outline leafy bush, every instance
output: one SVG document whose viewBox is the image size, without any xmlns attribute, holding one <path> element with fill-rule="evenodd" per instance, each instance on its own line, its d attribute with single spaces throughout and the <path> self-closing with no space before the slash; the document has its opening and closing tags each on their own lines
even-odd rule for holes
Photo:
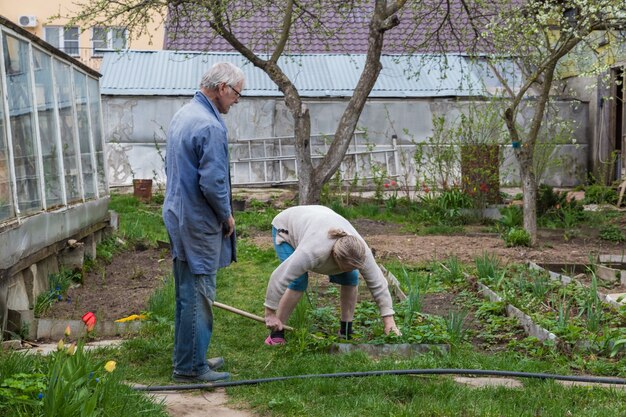
<svg viewBox="0 0 626 417">
<path fill-rule="evenodd" d="M 523 212 L 521 206 L 507 206 L 500 209 L 501 218 L 498 221 L 498 222 L 504 230 L 509 230 L 512 228 L 521 226 L 523 222 Z"/>
<path fill-rule="evenodd" d="M 504 237 L 505 242 L 507 247 L 522 246 L 530 246 L 531 239 L 529 233 L 524 229 L 515 227 L 510 229 Z"/>
<path fill-rule="evenodd" d="M 561 206 L 566 202 L 565 198 L 565 194 L 560 194 L 554 191 L 553 187 L 543 184 L 538 187 L 537 194 L 537 215 L 541 216 L 548 212 L 551 209 Z"/>
<path fill-rule="evenodd" d="M 618 197 L 617 191 L 612 188 L 601 184 L 593 184 L 585 188 L 585 196 L 584 200 L 583 200 L 585 204 L 616 204 Z"/>
</svg>

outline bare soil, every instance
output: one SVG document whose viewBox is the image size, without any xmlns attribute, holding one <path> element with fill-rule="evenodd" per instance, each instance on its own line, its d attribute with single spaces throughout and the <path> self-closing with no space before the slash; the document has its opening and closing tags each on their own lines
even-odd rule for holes
<svg viewBox="0 0 626 417">
<path fill-rule="evenodd" d="M 503 263 L 519 263 L 531 260 L 540 263 L 584 264 L 599 254 L 610 254 L 621 255 L 626 253 L 626 244 L 614 244 L 597 238 L 590 233 L 580 233 L 579 237 L 565 242 L 562 232 L 540 230 L 539 245 L 534 248 L 507 248 L 502 239 L 495 234 L 478 231 L 458 235 L 438 236 L 419 236 L 403 232 L 397 225 L 371 220 L 358 220 L 353 223 L 380 260 L 396 259 L 402 262 L 415 263 L 442 260 L 453 255 L 465 262 L 470 262 L 485 252 L 496 255 Z M 167 250 L 140 247 L 115 255 L 109 264 L 101 262 L 84 276 L 83 285 L 70 289 L 65 300 L 55 303 L 45 316 L 66 319 L 79 319 L 87 311 L 93 311 L 102 320 L 114 320 L 147 311 L 149 297 L 171 273 L 171 261 Z M 432 314 L 446 315 L 451 303 L 451 295 L 428 297 L 423 301 L 423 311 Z M 249 238 L 256 244 L 263 247 L 271 247 L 271 237 L 269 233 L 259 231 Z"/>
<path fill-rule="evenodd" d="M 46 312 L 45 317 L 63 319 L 80 319 L 85 312 L 90 311 L 94 312 L 99 320 L 111 321 L 126 317 L 132 314 L 140 314 L 147 310 L 149 298 L 164 282 L 171 272 L 171 262 L 168 250 L 140 247 L 114 255 L 110 263 L 99 261 L 92 270 L 84 274 L 82 285 L 74 286 L 68 290 L 66 298 L 56 303 Z"/>
</svg>

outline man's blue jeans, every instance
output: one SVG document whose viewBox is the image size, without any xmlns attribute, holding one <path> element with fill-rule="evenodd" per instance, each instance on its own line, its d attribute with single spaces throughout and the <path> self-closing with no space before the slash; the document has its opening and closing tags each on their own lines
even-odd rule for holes
<svg viewBox="0 0 626 417">
<path fill-rule="evenodd" d="M 174 346 L 173 359 L 174 373 L 189 376 L 203 375 L 209 369 L 206 356 L 211 340 L 213 325 L 213 319 L 212 304 L 215 299 L 216 289 L 216 273 L 209 275 L 196 275 L 191 272 L 187 263 L 174 258 L 173 272 L 174 270 L 176 302 Z"/>
</svg>

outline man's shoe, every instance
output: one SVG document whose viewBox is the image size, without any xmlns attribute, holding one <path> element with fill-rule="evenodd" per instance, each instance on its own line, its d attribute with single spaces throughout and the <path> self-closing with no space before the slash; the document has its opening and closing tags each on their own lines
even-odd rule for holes
<svg viewBox="0 0 626 417">
<path fill-rule="evenodd" d="M 220 368 L 224 365 L 224 361 L 223 357 L 214 357 L 216 358 L 211 358 L 207 360 L 208 365 L 211 370 L 216 370 Z"/>
<path fill-rule="evenodd" d="M 177 382 L 213 382 L 223 380 L 227 380 L 230 378 L 230 374 L 227 372 L 216 372 L 210 369 L 203 374 L 193 376 L 174 373 L 173 372 L 172 379 Z"/>
</svg>

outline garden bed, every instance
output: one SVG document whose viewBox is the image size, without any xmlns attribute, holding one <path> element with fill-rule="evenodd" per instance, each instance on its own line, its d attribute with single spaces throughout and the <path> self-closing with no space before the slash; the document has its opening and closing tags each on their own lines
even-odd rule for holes
<svg viewBox="0 0 626 417">
<path fill-rule="evenodd" d="M 528 267 L 516 266 L 501 270 L 489 276 L 480 278 L 480 287 L 493 299 L 499 299 L 507 303 L 507 311 L 519 318 L 527 332 L 541 340 L 553 342 L 563 350 L 577 349 L 587 351 L 596 355 L 607 357 L 618 353 L 617 342 L 626 336 L 626 313 L 619 303 L 611 302 L 609 294 L 603 292 L 595 275 L 584 273 L 585 268 L 581 265 L 549 265 L 553 270 L 546 269 L 539 265 L 531 263 Z M 613 290 L 622 291 L 617 284 L 613 283 Z M 576 274 L 573 278 L 564 273 Z"/>
</svg>

